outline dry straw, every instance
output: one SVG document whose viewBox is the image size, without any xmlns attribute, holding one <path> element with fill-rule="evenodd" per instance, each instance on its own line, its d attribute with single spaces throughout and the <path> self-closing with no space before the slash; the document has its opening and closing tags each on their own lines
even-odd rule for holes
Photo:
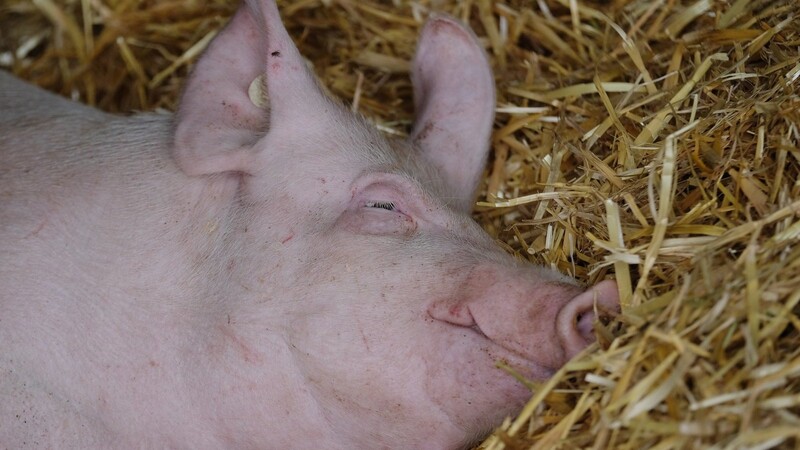
<svg viewBox="0 0 800 450">
<path fill-rule="evenodd" d="M 535 1 L 443 0 L 418 1 L 299 0 L 280 4 L 288 28 L 330 91 L 376 122 L 386 133 L 403 134 L 408 127 L 412 109 L 407 71 L 420 23 L 431 9 L 446 11 L 471 23 L 491 56 L 497 80 L 498 105 L 492 155 L 475 217 L 520 257 L 557 268 L 589 283 L 612 276 L 618 280 L 624 307 L 619 321 L 598 328 L 599 341 L 546 382 L 534 384 L 534 395 L 520 416 L 509 420 L 480 447 L 487 449 L 713 448 L 732 449 L 797 448 L 800 444 L 800 165 L 800 21 L 797 0 L 541 0 Z M 110 111 L 173 109 L 182 82 L 193 63 L 236 6 L 233 1 L 135 0 L 4 0 L 0 8 L 0 65 L 47 88 Z"/>
</svg>

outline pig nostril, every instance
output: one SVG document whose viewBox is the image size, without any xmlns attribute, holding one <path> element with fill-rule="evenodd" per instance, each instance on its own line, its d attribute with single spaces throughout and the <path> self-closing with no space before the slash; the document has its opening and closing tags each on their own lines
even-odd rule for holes
<svg viewBox="0 0 800 450">
<path fill-rule="evenodd" d="M 595 331 L 595 323 L 599 315 L 604 316 L 611 314 L 618 309 L 618 304 L 616 292 L 616 284 L 604 281 L 575 297 L 562 307 L 557 319 L 559 336 L 567 359 L 571 358 L 591 343 L 596 340 Z"/>
<path fill-rule="evenodd" d="M 576 328 L 578 332 L 587 344 L 595 340 L 594 330 L 595 313 L 591 312 L 579 313 L 576 318 Z"/>
</svg>

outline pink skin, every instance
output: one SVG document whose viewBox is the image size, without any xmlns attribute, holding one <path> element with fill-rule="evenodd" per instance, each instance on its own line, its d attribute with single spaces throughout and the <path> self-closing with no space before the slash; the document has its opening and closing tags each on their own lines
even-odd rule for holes
<svg viewBox="0 0 800 450">
<path fill-rule="evenodd" d="M 199 61 L 175 118 L 147 115 L 115 119 L 0 76 L 0 164 L 0 222 L 0 370 L 7 375 L 1 382 L 0 441 L 17 449 L 34 442 L 69 448 L 460 448 L 474 441 L 520 407 L 531 393 L 494 364 L 501 359 L 532 379 L 545 379 L 591 341 L 595 309 L 613 311 L 618 307 L 614 282 L 603 282 L 586 291 L 564 275 L 518 262 L 498 248 L 468 215 L 486 155 L 493 117 L 494 89 L 490 68 L 472 33 L 448 17 L 434 17 L 422 32 L 413 70 L 418 115 L 410 139 L 389 141 L 366 122 L 322 94 L 280 22 L 275 5 L 267 1 L 246 3 Z M 270 112 L 257 109 L 247 97 L 249 82 L 266 71 Z"/>
</svg>

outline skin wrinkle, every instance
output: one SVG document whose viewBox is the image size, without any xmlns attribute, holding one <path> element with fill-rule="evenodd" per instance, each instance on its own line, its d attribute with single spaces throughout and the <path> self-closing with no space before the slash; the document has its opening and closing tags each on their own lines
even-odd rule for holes
<svg viewBox="0 0 800 450">
<path fill-rule="evenodd" d="M 311 371 L 306 373 L 306 377 L 311 381 L 311 386 L 314 390 L 317 402 L 328 424 L 339 434 L 347 436 L 354 442 L 362 442 L 364 447 L 372 445 L 376 442 L 384 442 L 384 440 L 399 442 L 397 436 L 393 436 L 389 431 L 384 428 L 361 427 L 355 426 L 341 426 L 350 422 L 341 420 L 341 403 L 345 402 L 350 410 L 361 410 L 370 416 L 384 416 L 391 422 L 392 417 L 386 415 L 382 409 L 374 409 L 359 403 L 351 396 L 341 392 L 335 393 L 327 392 L 318 380 L 319 375 Z M 298 367 L 302 367 L 302 356 L 295 352 L 295 359 L 298 363 Z M 351 345 L 357 345 L 357 342 L 352 342 Z M 405 375 L 400 373 L 401 378 Z M 340 425 L 336 426 L 337 421 Z"/>
</svg>

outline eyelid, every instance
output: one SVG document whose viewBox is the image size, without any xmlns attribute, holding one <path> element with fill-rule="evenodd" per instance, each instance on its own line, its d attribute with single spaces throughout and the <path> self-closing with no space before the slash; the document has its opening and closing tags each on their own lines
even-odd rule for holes
<svg viewBox="0 0 800 450">
<path fill-rule="evenodd" d="M 387 172 L 373 172 L 360 177 L 356 180 L 351 188 L 355 192 L 367 193 L 365 200 L 380 202 L 392 202 L 396 204 L 395 200 L 400 200 L 409 197 L 416 196 L 418 189 L 415 182 L 403 175 Z"/>
<path fill-rule="evenodd" d="M 407 236 L 410 236 L 416 231 L 417 225 L 413 218 L 397 210 L 392 211 L 367 207 L 365 202 L 360 208 L 354 209 L 350 209 L 341 216 L 337 224 L 347 228 L 356 233 L 361 234 Z"/>
<path fill-rule="evenodd" d="M 431 210 L 427 203 L 424 191 L 415 180 L 400 174 L 384 172 L 372 172 L 357 179 L 351 187 L 354 204 L 350 207 L 366 208 L 368 203 L 391 203 L 394 208 L 390 211 L 412 217 L 415 221 L 424 217 L 424 211 Z"/>
<path fill-rule="evenodd" d="M 413 229 L 419 224 L 445 230 L 450 229 L 454 226 L 453 220 L 458 218 L 449 213 L 446 205 L 442 204 L 441 199 L 430 195 L 418 181 L 401 174 L 386 172 L 371 172 L 358 177 L 350 187 L 352 193 L 351 202 L 348 208 L 356 208 L 360 210 L 384 213 L 389 212 L 403 215 L 414 223 Z M 392 203 L 395 208 L 391 211 L 379 211 L 366 207 L 367 202 L 380 203 Z"/>
</svg>

